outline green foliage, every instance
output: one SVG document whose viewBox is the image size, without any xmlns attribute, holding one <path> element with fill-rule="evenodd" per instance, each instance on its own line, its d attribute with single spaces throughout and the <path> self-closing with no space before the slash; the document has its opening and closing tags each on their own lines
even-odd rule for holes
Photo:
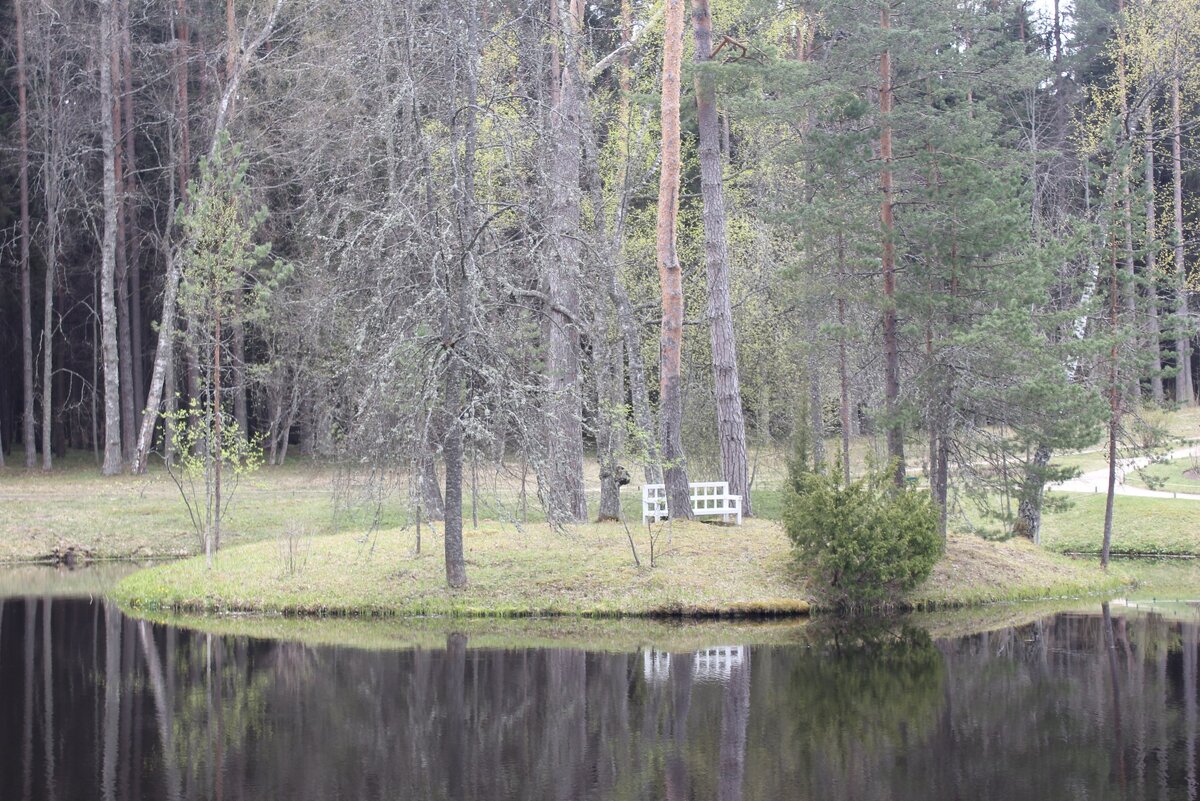
<svg viewBox="0 0 1200 801">
<path fill-rule="evenodd" d="M 785 502 L 784 525 L 797 556 L 811 573 L 815 588 L 830 605 L 846 608 L 889 602 L 926 579 L 944 548 L 938 533 L 938 514 L 927 492 L 910 488 L 898 491 L 888 483 L 894 471 L 877 469 L 846 485 L 838 474 L 802 473 L 791 478 L 792 487 Z"/>
<path fill-rule="evenodd" d="M 169 473 L 176 485 L 188 511 L 190 520 L 202 547 L 206 546 L 215 524 L 228 516 L 240 480 L 258 469 L 262 463 L 261 435 L 246 436 L 232 415 L 222 414 L 219 438 L 212 410 L 193 398 L 187 406 L 165 416 L 170 431 L 174 457 L 166 462 Z M 222 498 L 218 508 L 215 490 L 215 479 L 218 462 L 224 479 Z"/>
<path fill-rule="evenodd" d="M 206 331 L 216 322 L 253 321 L 262 315 L 269 292 L 287 276 L 288 268 L 281 263 L 259 274 L 271 250 L 271 243 L 255 243 L 258 231 L 267 218 L 266 208 L 253 208 L 247 177 L 247 165 L 239 146 L 231 144 L 226 134 L 222 134 L 213 158 L 201 160 L 199 178 L 189 182 L 188 201 L 179 209 L 178 220 L 184 235 L 180 304 L 188 319 L 201 324 Z"/>
</svg>

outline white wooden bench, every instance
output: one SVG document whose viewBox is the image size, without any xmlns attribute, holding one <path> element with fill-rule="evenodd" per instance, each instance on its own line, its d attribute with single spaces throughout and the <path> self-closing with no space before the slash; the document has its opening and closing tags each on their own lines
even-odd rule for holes
<svg viewBox="0 0 1200 801">
<path fill-rule="evenodd" d="M 720 516 L 724 522 L 729 522 L 731 516 L 736 518 L 736 525 L 742 525 L 742 496 L 730 494 L 727 482 L 689 482 L 689 495 L 693 517 Z M 647 484 L 642 486 L 642 522 L 651 522 L 667 519 L 668 509 L 665 484 Z"/>
</svg>

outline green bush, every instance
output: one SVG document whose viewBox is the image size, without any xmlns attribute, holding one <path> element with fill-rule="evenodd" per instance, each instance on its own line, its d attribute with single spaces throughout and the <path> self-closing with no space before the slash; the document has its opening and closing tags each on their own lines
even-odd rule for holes
<svg viewBox="0 0 1200 801">
<path fill-rule="evenodd" d="M 890 484 L 891 471 L 877 470 L 847 485 L 836 475 L 807 472 L 793 472 L 784 512 L 784 526 L 797 554 L 814 582 L 814 588 L 824 601 L 844 609 L 893 601 L 926 578 L 942 552 L 937 513 L 928 493 L 911 487 L 900 491 Z"/>
</svg>

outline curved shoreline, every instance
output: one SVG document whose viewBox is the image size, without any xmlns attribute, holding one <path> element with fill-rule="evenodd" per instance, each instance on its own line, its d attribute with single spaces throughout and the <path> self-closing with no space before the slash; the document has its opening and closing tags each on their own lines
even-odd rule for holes
<svg viewBox="0 0 1200 801">
<path fill-rule="evenodd" d="M 732 619 L 806 616 L 822 607 L 812 598 L 780 525 L 756 519 L 739 528 L 699 523 L 674 524 L 669 545 L 659 541 L 655 567 L 634 565 L 624 527 L 619 524 L 590 524 L 557 533 L 547 526 L 529 525 L 519 532 L 493 523 L 466 533 L 469 585 L 455 592 L 444 586 L 438 543 L 427 543 L 425 554 L 411 554 L 410 532 L 381 531 L 372 540 L 350 534 L 314 537 L 297 546 L 289 557 L 284 543 L 261 542 L 224 550 L 210 572 L 202 556 L 147 568 L 121 580 L 113 593 L 122 607 L 133 613 L 242 613 L 304 617 L 400 617 L 503 618 L 520 617 Z M 1102 573 L 1098 567 L 1042 550 L 1022 541 L 992 542 L 969 536 L 951 536 L 946 554 L 924 585 L 884 611 L 950 609 L 1000 602 L 1080 597 L 1116 592 L 1133 582 L 1121 572 Z"/>
</svg>

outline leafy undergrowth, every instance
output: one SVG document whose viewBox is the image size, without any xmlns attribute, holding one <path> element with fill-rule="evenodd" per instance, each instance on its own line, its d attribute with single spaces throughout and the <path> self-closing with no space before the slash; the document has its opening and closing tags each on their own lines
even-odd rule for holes
<svg viewBox="0 0 1200 801">
<path fill-rule="evenodd" d="M 1112 554 L 1153 555 L 1177 554 L 1200 555 L 1200 501 L 1180 500 L 1117 495 L 1114 499 L 1114 514 Z M 1102 543 L 1105 498 L 1103 494 L 1070 496 L 1073 502 L 1070 508 L 1046 516 L 1043 522 L 1043 544 L 1049 549 L 1064 553 L 1099 553 Z"/>
<path fill-rule="evenodd" d="M 427 537 L 421 555 L 413 555 L 413 531 L 387 530 L 367 538 L 346 534 L 310 538 L 298 543 L 290 560 L 279 543 L 257 543 L 220 552 L 211 572 L 201 557 L 151 568 L 122 581 L 115 592 L 119 601 L 131 608 L 223 612 L 249 611 L 286 614 L 499 616 L 562 615 L 604 616 L 643 615 L 684 616 L 802 614 L 808 610 L 803 581 L 794 577 L 786 540 L 778 524 L 755 520 L 738 527 L 686 522 L 657 532 L 656 565 L 649 568 L 649 538 L 645 529 L 633 530 L 643 567 L 635 566 L 624 527 L 619 524 L 585 525 L 558 532 L 540 523 L 517 529 L 491 523 L 464 532 L 469 586 L 456 592 L 445 587 L 441 540 Z"/>
<path fill-rule="evenodd" d="M 1118 568 L 1104 573 L 1097 564 L 1048 552 L 1023 539 L 994 542 L 969 535 L 950 534 L 945 556 L 937 563 L 927 581 L 907 596 L 906 601 L 916 609 L 928 609 L 995 602 L 1077 597 L 1114 592 L 1132 584 L 1133 578 Z"/>
</svg>

